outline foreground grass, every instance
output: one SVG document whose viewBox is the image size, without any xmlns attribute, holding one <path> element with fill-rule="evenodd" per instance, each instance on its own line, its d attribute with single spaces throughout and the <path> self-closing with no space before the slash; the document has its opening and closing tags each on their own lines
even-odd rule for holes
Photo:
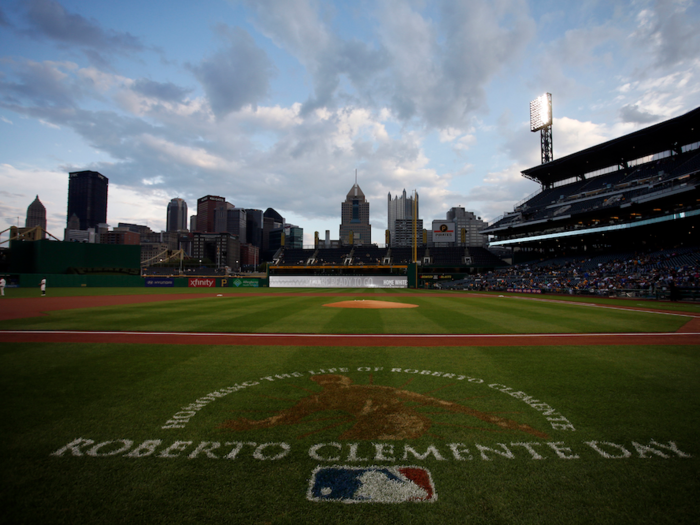
<svg viewBox="0 0 700 525">
<path fill-rule="evenodd" d="M 4 523 L 478 523 L 695 523 L 700 513 L 697 429 L 700 425 L 700 355 L 688 346 L 495 348 L 345 348 L 169 346 L 165 345 L 1 344 L 0 349 L 0 452 L 2 459 L 0 502 Z M 431 420 L 431 429 L 420 437 L 404 440 L 354 440 L 364 461 L 348 459 L 349 442 L 340 436 L 354 425 L 345 412 L 316 412 L 296 424 L 235 432 L 220 427 L 225 421 L 239 418 L 262 419 L 283 411 L 321 389 L 309 377 L 332 370 L 359 385 L 394 387 L 506 417 L 547 433 L 547 440 L 514 430 L 500 430 L 474 418 L 410 402 L 406 405 Z M 306 499 L 309 476 L 321 462 L 308 454 L 311 446 L 338 442 L 340 459 L 327 464 L 359 465 L 376 464 L 418 465 L 430 470 L 439 496 L 437 503 L 375 504 L 315 503 Z M 78 437 L 101 442 L 120 439 L 135 441 L 162 440 L 159 452 L 176 441 L 193 443 L 175 458 L 73 455 L 50 455 Z M 246 445 L 235 459 L 188 456 L 202 441 L 226 443 L 288 443 L 290 454 L 279 460 L 258 460 L 253 455 L 254 445 Z M 180 410 L 214 391 L 246 383 L 250 386 L 211 401 L 181 429 L 161 428 Z M 537 410 L 501 389 L 526 393 L 549 405 L 576 429 L 558 430 Z M 648 444 L 673 442 L 690 457 L 648 455 L 643 459 L 631 443 Z M 584 442 L 612 442 L 631 452 L 628 458 L 606 459 Z M 431 445 L 444 456 L 400 459 L 406 444 L 423 453 Z M 393 448 L 396 461 L 375 459 L 375 444 Z M 462 443 L 472 459 L 454 460 L 449 443 Z M 504 443 L 513 454 L 512 459 L 486 449 L 484 460 L 475 445 L 498 451 Z M 574 459 L 560 459 L 548 442 L 569 450 Z M 525 448 L 511 443 L 527 443 L 545 459 L 535 459 Z"/>
</svg>

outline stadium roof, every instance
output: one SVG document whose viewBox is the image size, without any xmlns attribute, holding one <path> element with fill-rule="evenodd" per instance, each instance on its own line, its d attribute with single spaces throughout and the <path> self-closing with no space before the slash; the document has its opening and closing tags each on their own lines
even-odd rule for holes
<svg viewBox="0 0 700 525">
<path fill-rule="evenodd" d="M 668 150 L 678 149 L 685 145 L 700 141 L 700 107 L 685 114 L 624 136 L 580 151 L 538 166 L 522 171 L 522 175 L 547 187 L 557 182 L 574 178 L 580 178 L 587 173 L 617 165 Z"/>
</svg>

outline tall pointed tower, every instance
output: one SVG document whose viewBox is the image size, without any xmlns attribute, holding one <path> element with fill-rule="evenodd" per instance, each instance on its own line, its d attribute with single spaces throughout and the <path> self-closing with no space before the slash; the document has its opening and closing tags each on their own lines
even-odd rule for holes
<svg viewBox="0 0 700 525">
<path fill-rule="evenodd" d="M 41 239 L 45 238 L 45 233 L 47 224 L 46 213 L 46 209 L 39 199 L 38 194 L 34 201 L 28 206 L 25 224 L 25 228 L 30 228 L 40 226 L 42 229 Z"/>
<path fill-rule="evenodd" d="M 368 203 L 364 194 L 356 181 L 348 193 L 345 201 L 341 205 L 340 243 L 344 245 L 348 245 L 352 244 L 357 245 L 363 244 L 367 245 L 371 243 L 370 204 Z"/>
</svg>

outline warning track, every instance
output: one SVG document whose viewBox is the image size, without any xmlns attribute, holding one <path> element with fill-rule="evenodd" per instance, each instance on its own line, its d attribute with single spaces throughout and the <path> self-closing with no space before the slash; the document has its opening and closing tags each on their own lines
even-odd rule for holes
<svg viewBox="0 0 700 525">
<path fill-rule="evenodd" d="M 700 317 L 694 314 L 644 309 L 662 314 L 688 316 L 688 322 L 676 333 L 604 333 L 582 334 L 404 334 L 298 334 L 135 332 L 124 331 L 112 332 L 80 331 L 0 331 L 0 342 L 105 343 L 157 344 L 172 345 L 214 345 L 323 346 L 394 347 L 477 346 L 544 346 L 599 345 L 695 345 L 700 347 Z M 0 300 L 0 320 L 6 320 L 42 316 L 51 311 L 59 310 L 190 299 L 203 299 L 217 294 L 170 294 L 166 295 L 134 295 L 23 298 Z M 330 297 L 345 297 L 363 294 L 333 293 L 308 293 L 299 295 L 314 295 Z M 606 308 L 611 307 L 603 305 L 591 305 Z M 404 297 L 412 294 L 399 294 Z"/>
</svg>

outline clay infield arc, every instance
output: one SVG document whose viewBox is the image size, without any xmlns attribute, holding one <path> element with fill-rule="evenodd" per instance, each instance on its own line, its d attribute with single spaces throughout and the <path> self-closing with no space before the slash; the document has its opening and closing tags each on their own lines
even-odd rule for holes
<svg viewBox="0 0 700 525">
<path fill-rule="evenodd" d="M 289 346 L 356 346 L 369 347 L 376 346 L 389 347 L 404 346 L 419 347 L 442 346 L 547 346 L 580 345 L 692 345 L 700 347 L 700 316 L 683 313 L 690 321 L 675 333 L 611 333 L 589 334 L 508 334 L 504 335 L 464 334 L 397 335 L 393 334 L 372 335 L 340 334 L 267 334 L 213 333 L 135 332 L 51 331 L 0 331 L 0 342 L 127 343 L 152 344 L 246 345 Z M 0 300 L 0 320 L 6 320 L 42 316 L 49 311 L 189 299 L 209 298 L 218 296 L 213 294 L 132 295 L 22 298 Z M 358 297 L 349 293 L 280 293 L 275 295 L 305 295 L 329 297 Z M 678 312 L 656 311 L 679 316 Z M 395 296 L 408 297 L 412 295 L 403 293 Z M 629 307 L 635 310 L 651 310 Z"/>
<path fill-rule="evenodd" d="M 359 309 L 392 309 L 413 308 L 417 308 L 419 305 L 412 304 L 384 301 L 357 299 L 350 301 L 344 301 L 325 304 L 322 306 L 327 307 L 344 308 Z"/>
</svg>

